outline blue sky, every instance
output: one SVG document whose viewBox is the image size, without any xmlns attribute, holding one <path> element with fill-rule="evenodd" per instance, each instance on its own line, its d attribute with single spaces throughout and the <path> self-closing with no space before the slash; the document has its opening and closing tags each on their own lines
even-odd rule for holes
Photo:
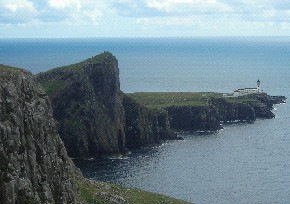
<svg viewBox="0 0 290 204">
<path fill-rule="evenodd" d="M 174 37 L 178 36 L 183 37 L 208 36 L 290 36 L 290 0 L 0 0 L 0 38 L 62 38 L 85 37 Z"/>
</svg>

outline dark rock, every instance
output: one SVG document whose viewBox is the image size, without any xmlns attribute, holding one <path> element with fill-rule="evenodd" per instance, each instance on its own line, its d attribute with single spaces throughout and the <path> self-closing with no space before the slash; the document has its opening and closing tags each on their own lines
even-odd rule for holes
<svg viewBox="0 0 290 204">
<path fill-rule="evenodd" d="M 125 150 L 125 139 L 124 126 L 125 120 L 124 115 L 124 111 L 122 103 L 122 96 L 120 92 L 118 63 L 115 57 L 109 53 L 104 53 L 97 56 L 77 64 L 65 67 L 53 69 L 47 72 L 37 75 L 37 79 L 43 86 L 49 95 L 52 102 L 52 106 L 54 111 L 54 116 L 57 120 L 59 124 L 59 132 L 67 149 L 68 153 L 71 157 L 96 157 L 103 154 L 115 153 L 119 153 Z M 59 83 L 63 85 L 59 87 L 55 85 Z"/>
<path fill-rule="evenodd" d="M 271 103 L 274 104 L 286 103 L 287 98 L 284 96 L 270 96 Z"/>
<path fill-rule="evenodd" d="M 162 140 L 171 139 L 175 139 L 176 135 L 170 130 L 170 127 L 167 112 L 159 112 L 151 110 L 145 107 L 138 103 L 128 96 L 124 95 L 123 105 L 125 110 L 126 120 L 125 127 L 126 143 L 126 147 L 131 148 L 139 148 L 143 146 L 147 146 L 157 144 Z"/>
<path fill-rule="evenodd" d="M 35 83 L 32 75 L 28 72 L 23 70 L 0 66 L 0 167 L 0 203 L 6 204 L 23 203 L 76 203 L 77 191 L 74 180 L 77 176 L 81 177 L 79 172 L 68 157 L 62 141 L 59 136 L 56 130 L 56 123 L 52 116 L 52 111 L 49 100 L 40 87 Z"/>
<path fill-rule="evenodd" d="M 248 104 L 242 103 L 237 103 L 229 102 L 223 98 L 210 98 L 209 101 L 209 105 L 214 107 L 217 109 L 220 120 L 225 123 L 229 122 L 233 122 L 242 121 L 251 122 L 256 120 L 256 114 L 254 108 Z"/>
<path fill-rule="evenodd" d="M 220 121 L 217 109 L 214 108 L 209 106 L 174 106 L 167 108 L 167 109 L 170 120 L 170 125 L 172 129 L 183 131 L 195 131 L 199 130 L 206 131 L 214 131 L 220 129 L 221 129 Z"/>
</svg>

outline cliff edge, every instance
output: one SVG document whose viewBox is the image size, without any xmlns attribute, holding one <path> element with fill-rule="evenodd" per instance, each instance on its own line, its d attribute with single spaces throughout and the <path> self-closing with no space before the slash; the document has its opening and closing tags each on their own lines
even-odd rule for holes
<svg viewBox="0 0 290 204">
<path fill-rule="evenodd" d="M 68 157 L 62 141 L 59 136 L 56 130 L 56 123 L 52 116 L 52 112 L 49 99 L 39 86 L 35 82 L 33 77 L 29 72 L 22 70 L 0 65 L 0 158 L 0 203 L 10 204 L 19 203 L 76 203 L 76 187 L 73 182 L 74 178 L 80 175 L 78 171 Z"/>
<path fill-rule="evenodd" d="M 76 64 L 64 67 L 53 69 L 47 72 L 38 74 L 37 79 L 46 91 L 51 100 L 55 119 L 58 121 L 59 125 L 58 127 L 60 136 L 63 140 L 68 152 L 71 157 L 88 157 L 100 155 L 106 153 L 118 153 L 124 151 L 125 143 L 124 122 L 125 124 L 124 111 L 122 103 L 122 96 L 120 92 L 119 75 L 118 63 L 115 57 L 109 53 L 106 52 Z"/>
</svg>

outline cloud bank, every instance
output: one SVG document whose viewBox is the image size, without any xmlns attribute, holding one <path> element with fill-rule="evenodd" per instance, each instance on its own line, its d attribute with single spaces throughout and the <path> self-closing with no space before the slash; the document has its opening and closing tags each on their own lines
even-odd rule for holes
<svg viewBox="0 0 290 204">
<path fill-rule="evenodd" d="M 129 31 L 137 33 L 146 32 L 153 34 L 157 28 L 162 32 L 167 32 L 169 28 L 173 29 L 182 27 L 183 31 L 189 35 L 199 30 L 201 34 L 209 32 L 212 30 L 218 30 L 222 33 L 221 29 L 228 30 L 224 32 L 231 33 L 231 29 L 239 30 L 239 27 L 243 26 L 248 34 L 252 27 L 254 34 L 255 28 L 264 29 L 268 28 L 269 34 L 273 33 L 272 29 L 287 31 L 290 23 L 290 1 L 286 0 L 192 0 L 0 0 L 0 26 L 15 26 L 23 25 L 28 27 L 49 25 L 50 26 L 95 26 L 99 28 L 100 32 L 109 33 L 113 33 L 116 29 L 121 31 L 130 35 Z M 284 33 L 287 35 L 289 31 Z M 242 29 L 240 32 L 243 35 Z"/>
</svg>

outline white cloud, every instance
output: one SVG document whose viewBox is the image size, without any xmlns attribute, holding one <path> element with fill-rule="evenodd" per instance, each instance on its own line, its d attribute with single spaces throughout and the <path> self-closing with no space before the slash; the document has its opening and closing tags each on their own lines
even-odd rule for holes
<svg viewBox="0 0 290 204">
<path fill-rule="evenodd" d="M 182 32 L 195 33 L 203 34 L 208 33 L 213 35 L 228 33 L 234 35 L 240 33 L 242 34 L 253 33 L 263 34 L 276 32 L 280 34 L 277 30 L 289 32 L 290 12 L 289 1 L 285 0 L 0 0 L 0 26 L 7 25 L 11 27 L 18 25 L 30 27 L 44 26 L 44 28 L 56 26 L 62 28 L 86 28 L 95 29 L 92 25 L 98 25 L 98 29 L 99 33 L 103 32 L 110 33 L 116 37 L 120 34 L 114 30 L 117 26 L 121 32 L 130 34 L 139 32 L 143 35 L 149 33 L 153 36 L 157 33 L 158 36 L 174 33 L 174 35 L 182 35 Z M 139 30 L 147 30 L 143 33 Z"/>
<path fill-rule="evenodd" d="M 279 25 L 281 25 L 281 30 L 284 31 L 290 31 L 290 23 L 284 22 L 283 22 Z"/>
<path fill-rule="evenodd" d="M 26 11 L 31 13 L 35 13 L 36 11 L 32 2 L 27 0 L 22 0 L 14 1 L 16 0 L 9 1 L 5 0 L 7 1 L 1 1 L 1 5 L 5 7 L 8 11 L 13 13 L 15 12 L 22 11 L 26 10 Z"/>
<path fill-rule="evenodd" d="M 33 2 L 28 0 L 0 0 L 0 23 L 3 24 L 22 24 L 26 22 L 30 22 L 34 21 L 36 16 L 39 14 L 35 7 L 34 6 Z"/>
<path fill-rule="evenodd" d="M 189 27 L 194 25 L 200 23 L 200 19 L 197 17 L 155 17 L 151 18 L 145 17 L 144 18 L 140 18 L 136 20 L 137 23 L 145 27 L 156 26 L 184 26 Z"/>
<path fill-rule="evenodd" d="M 233 11 L 230 5 L 222 3 L 216 0 L 147 0 L 147 5 L 149 8 L 156 9 L 160 11 L 170 13 L 178 12 L 178 13 L 186 11 L 188 13 L 193 13 L 191 14 L 198 13 L 208 12 L 210 11 L 214 13 L 219 12 L 229 12 Z"/>
<path fill-rule="evenodd" d="M 95 24 L 97 24 L 101 16 L 102 18 L 103 14 L 100 10 L 96 9 L 92 10 L 84 11 L 84 16 L 88 17 L 89 20 Z"/>
<path fill-rule="evenodd" d="M 94 25 L 98 23 L 104 15 L 105 14 L 110 13 L 110 9 L 107 5 L 107 1 L 103 0 L 96 1 L 92 0 L 61 0 L 63 1 L 57 0 L 48 0 L 48 4 L 50 8 L 46 10 L 49 11 L 50 15 L 56 17 L 51 19 L 54 21 L 63 22 L 70 25 L 94 24 Z"/>
<path fill-rule="evenodd" d="M 61 10 L 69 8 L 77 8 L 75 9 L 80 10 L 81 6 L 81 4 L 79 0 L 48 0 L 48 5 L 52 8 L 58 9 Z"/>
</svg>

